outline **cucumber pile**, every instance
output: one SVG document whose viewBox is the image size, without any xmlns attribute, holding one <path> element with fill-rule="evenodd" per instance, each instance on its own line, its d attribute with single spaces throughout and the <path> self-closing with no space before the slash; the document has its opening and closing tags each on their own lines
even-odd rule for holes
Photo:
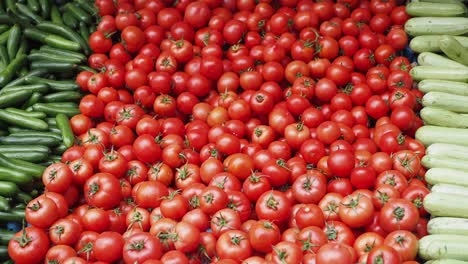
<svg viewBox="0 0 468 264">
<path fill-rule="evenodd" d="M 411 74 L 415 81 L 419 81 L 418 88 L 425 93 L 422 102 L 424 107 L 420 113 L 425 125 L 416 132 L 416 138 L 427 146 L 426 154 L 422 159 L 422 163 L 428 170 L 425 176 L 426 181 L 433 186 L 430 193 L 424 198 L 424 207 L 433 217 L 428 224 L 428 233 L 431 235 L 421 238 L 419 248 L 419 255 L 430 263 L 468 263 L 468 207 L 465 201 L 468 197 L 468 37 L 462 36 L 468 34 L 468 18 L 466 5 L 461 1 L 452 0 L 441 3 L 421 2 L 411 2 L 406 6 L 407 13 L 415 17 L 407 21 L 405 26 L 406 32 L 414 37 L 410 43 L 410 48 L 419 53 L 418 60 L 419 66 L 413 67 Z"/>
<path fill-rule="evenodd" d="M 0 0 L 0 228 L 8 222 L 21 222 L 24 216 L 24 207 L 42 188 L 41 176 L 46 166 L 61 158 L 61 154 L 74 144 L 75 139 L 69 123 L 69 118 L 79 113 L 78 104 L 82 94 L 74 80 L 77 73 L 82 70 L 94 71 L 87 66 L 87 56 L 91 51 L 87 43 L 89 32 L 95 30 L 95 9 L 91 0 L 77 0 L 66 3 L 50 0 L 30 0 L 26 1 Z M 14 234 L 6 231 L 0 230 L 0 245 L 6 245 L 9 239 L 2 237 Z M 0 256 L 3 252 L 0 246 Z"/>
</svg>

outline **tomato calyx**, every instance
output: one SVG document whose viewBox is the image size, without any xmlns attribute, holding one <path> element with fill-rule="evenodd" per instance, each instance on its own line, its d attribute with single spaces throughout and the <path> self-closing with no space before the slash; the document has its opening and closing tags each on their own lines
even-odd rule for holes
<svg viewBox="0 0 468 264">
<path fill-rule="evenodd" d="M 376 244 L 375 239 L 370 245 L 366 243 L 365 247 L 364 252 L 368 253 L 369 252 L 375 247 L 375 242 Z"/>
<path fill-rule="evenodd" d="M 41 209 L 41 205 L 40 201 L 38 201 L 32 205 L 27 207 L 29 209 L 33 211 L 39 211 L 37 210 Z"/>
<path fill-rule="evenodd" d="M 422 208 L 423 204 L 423 198 L 420 196 L 416 197 L 415 200 L 414 198 L 412 202 L 416 207 L 417 208 L 419 209 Z"/>
<path fill-rule="evenodd" d="M 276 247 L 273 246 L 273 249 L 276 254 L 277 254 L 279 259 L 280 259 L 281 263 L 287 264 L 286 259 L 288 256 L 288 254 L 286 250 L 280 250 Z"/>
<path fill-rule="evenodd" d="M 27 246 L 31 241 L 32 243 L 32 238 L 28 237 L 27 234 L 26 230 L 24 227 L 22 230 L 22 233 L 20 237 L 14 238 L 14 240 L 18 242 L 21 248 L 23 248 Z"/>
<path fill-rule="evenodd" d="M 406 240 L 404 236 L 399 235 L 395 238 L 395 242 L 396 242 L 400 245 L 402 246 Z"/>
<path fill-rule="evenodd" d="M 405 216 L 405 210 L 404 208 L 397 206 L 399 207 L 397 207 L 392 211 L 394 212 L 392 212 L 395 217 L 397 221 L 401 221 Z"/>
<path fill-rule="evenodd" d="M 245 240 L 245 238 L 239 235 L 235 235 L 233 236 L 232 236 L 230 240 L 232 244 L 237 245 L 238 245 L 242 242 L 241 241 Z"/>
<path fill-rule="evenodd" d="M 382 253 L 381 255 L 376 256 L 373 261 L 372 263 L 379 264 L 384 264 L 384 261 Z"/>
<path fill-rule="evenodd" d="M 119 113 L 121 116 L 118 120 L 117 118 L 117 122 L 121 122 L 125 120 L 127 120 L 133 118 L 134 115 L 131 112 L 133 109 L 134 108 L 128 109 L 124 107 L 123 108 Z"/>
<path fill-rule="evenodd" d="M 387 193 L 383 192 L 382 192 L 379 190 L 377 190 L 377 191 L 379 195 L 378 197 L 377 197 L 380 202 L 382 206 L 386 204 L 390 198 Z"/>
<path fill-rule="evenodd" d="M 98 183 L 92 183 L 90 186 L 89 191 L 89 195 L 91 196 L 96 194 L 100 189 L 100 187 Z"/>
<path fill-rule="evenodd" d="M 189 206 L 192 208 L 198 208 L 200 205 L 200 200 L 198 196 L 196 195 L 192 197 L 189 200 Z"/>
<path fill-rule="evenodd" d="M 178 179 L 183 180 L 187 179 L 190 175 L 190 172 L 189 172 L 187 167 L 185 166 L 181 167 L 183 168 L 177 168 L 176 171 L 177 171 L 179 176 L 178 175 Z"/>
<path fill-rule="evenodd" d="M 135 241 L 130 244 L 129 243 L 128 250 L 138 251 L 142 251 L 141 250 L 145 249 L 145 241 L 143 240 L 137 240 Z"/>
<path fill-rule="evenodd" d="M 92 242 L 90 242 L 86 243 L 79 251 L 77 251 L 78 254 L 83 253 L 87 254 L 86 255 L 86 260 L 89 261 L 91 252 L 92 252 L 94 245 Z"/>
<path fill-rule="evenodd" d="M 130 223 L 130 224 L 127 229 L 127 230 L 131 230 L 133 227 L 136 222 L 141 230 L 143 230 L 142 221 L 143 223 L 143 218 L 142 214 L 138 211 L 135 210 L 135 212 L 132 216 Z"/>
<path fill-rule="evenodd" d="M 398 162 L 400 162 L 401 166 L 403 166 L 408 172 L 412 173 L 414 172 L 410 165 L 411 162 L 416 159 L 417 156 L 415 155 L 409 159 L 407 154 L 404 155 L 406 156 L 402 159 L 399 157 L 397 157 Z"/>
<path fill-rule="evenodd" d="M 219 216 L 216 216 L 212 221 L 220 230 L 225 227 L 230 229 L 229 222 L 220 212 Z"/>
<path fill-rule="evenodd" d="M 289 171 L 289 169 L 285 160 L 281 159 L 277 159 L 276 162 L 276 164 L 280 167 L 285 169 Z"/>
<path fill-rule="evenodd" d="M 342 205 L 347 207 L 350 208 L 354 209 L 359 205 L 359 201 L 361 197 L 361 194 L 358 194 L 356 198 L 350 198 L 350 202 L 348 203 L 342 203 Z"/>
<path fill-rule="evenodd" d="M 326 229 L 325 233 L 329 241 L 331 240 L 333 241 L 337 239 L 338 235 L 338 231 L 334 226 L 327 224 L 326 225 Z"/>
<path fill-rule="evenodd" d="M 217 187 L 224 190 L 225 185 L 227 181 L 227 177 L 226 176 L 224 177 L 219 181 L 217 179 L 214 184 Z"/>
<path fill-rule="evenodd" d="M 334 202 L 329 202 L 331 203 L 327 204 L 326 209 L 325 207 L 324 212 L 327 212 L 328 215 L 335 214 L 339 213 L 338 212 L 339 205 L 338 205 Z"/>
<path fill-rule="evenodd" d="M 310 176 L 306 176 L 306 178 L 303 184 L 302 185 L 303 189 L 304 189 L 308 191 L 310 191 L 312 188 L 311 189 L 313 181 L 311 180 Z"/>
<path fill-rule="evenodd" d="M 58 173 L 58 172 L 55 168 L 51 170 L 48 176 L 48 179 L 51 181 L 55 179 Z"/>
<path fill-rule="evenodd" d="M 311 240 L 312 238 L 310 234 L 309 234 L 306 240 L 298 240 L 301 242 L 302 246 L 301 248 L 303 252 L 313 252 L 313 248 L 319 247 L 319 245 L 317 244 L 312 243 Z"/>
<path fill-rule="evenodd" d="M 274 210 L 278 210 L 278 208 L 279 202 L 277 201 L 276 200 L 273 196 L 273 195 L 270 194 L 270 195 L 266 202 L 267 207 Z"/>
</svg>

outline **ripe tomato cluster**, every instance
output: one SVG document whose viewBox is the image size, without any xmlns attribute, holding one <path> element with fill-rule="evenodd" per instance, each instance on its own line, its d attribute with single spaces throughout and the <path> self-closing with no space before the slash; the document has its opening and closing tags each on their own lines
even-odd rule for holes
<svg viewBox="0 0 468 264">
<path fill-rule="evenodd" d="M 62 162 L 50 165 L 42 176 L 47 191 L 27 205 L 26 220 L 32 225 L 16 235 L 9 245 L 10 255 L 18 263 L 87 263 L 289 263 L 387 263 L 416 263 L 418 238 L 426 234 L 427 214 L 421 204 L 427 192 L 420 160 L 425 152 L 424 146 L 412 137 L 422 122 L 418 115 L 421 93 L 413 88 L 409 59 L 398 55 L 408 42 L 402 26 L 408 18 L 400 0 L 322 0 L 179 0 L 96 0 L 102 20 L 88 41 L 94 53 L 89 58 L 89 65 L 99 72 L 82 71 L 75 80 L 88 94 L 80 102 L 80 114 L 70 120 L 79 143 L 63 153 Z"/>
</svg>

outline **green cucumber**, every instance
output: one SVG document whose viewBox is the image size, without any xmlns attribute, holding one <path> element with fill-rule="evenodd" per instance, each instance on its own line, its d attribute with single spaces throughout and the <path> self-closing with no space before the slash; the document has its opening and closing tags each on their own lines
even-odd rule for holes
<svg viewBox="0 0 468 264">
<path fill-rule="evenodd" d="M 408 20 L 405 24 L 405 30 L 408 34 L 412 36 L 431 35 L 463 35 L 468 33 L 468 18 L 462 17 L 416 17 Z"/>
<path fill-rule="evenodd" d="M 0 196 L 0 211 L 8 211 L 12 208 L 11 207 L 9 203 L 9 200 L 2 196 Z M 0 233 L 0 244 L 5 244 L 5 240 L 3 239 L 2 234 L 3 230 Z M 6 241 L 7 244 L 9 242 L 7 241 Z"/>
<path fill-rule="evenodd" d="M 16 232 L 8 230 L 1 230 L 0 233 L 0 244 L 3 245 L 8 245 L 9 241 L 10 240 L 11 240 Z"/>
<path fill-rule="evenodd" d="M 13 209 L 7 212 L 0 211 L 0 222 L 21 222 L 24 220 L 25 216 L 25 210 L 23 209 Z"/>
<path fill-rule="evenodd" d="M 59 102 L 70 101 L 78 101 L 82 98 L 82 94 L 78 92 L 74 91 L 63 91 L 61 92 L 51 93 L 43 97 L 43 101 L 47 103 Z"/>
<path fill-rule="evenodd" d="M 48 158 L 48 153 L 30 151 L 28 152 L 7 152 L 3 153 L 6 157 L 11 158 L 27 161 L 35 163 L 45 162 Z"/>
<path fill-rule="evenodd" d="M 65 146 L 70 147 L 74 145 L 74 140 L 75 140 L 74 136 L 69 120 L 67 116 L 59 113 L 56 117 L 56 122 L 58 127 L 62 133 L 62 137 L 63 143 Z"/>
<path fill-rule="evenodd" d="M 46 118 L 47 115 L 45 113 L 39 112 L 29 112 L 22 109 L 12 108 L 13 107 L 11 107 L 5 108 L 6 111 L 11 113 L 15 113 L 15 114 L 24 116 L 28 117 L 32 117 L 42 119 Z"/>
<path fill-rule="evenodd" d="M 429 106 L 424 108 L 420 111 L 420 115 L 425 124 L 432 125 L 448 127 L 459 128 L 468 128 L 468 117 L 451 111 L 435 107 Z"/>
<path fill-rule="evenodd" d="M 47 84 L 52 90 L 61 91 L 68 91 L 77 90 L 79 89 L 79 85 L 74 82 L 75 81 L 67 80 L 54 80 L 43 78 L 36 76 L 25 77 L 25 82 L 32 84 L 38 83 L 43 84 Z"/>
<path fill-rule="evenodd" d="M 456 144 L 466 146 L 468 146 L 468 129 L 454 128 L 443 127 L 426 125 L 421 127 L 416 131 L 415 138 L 421 142 L 425 145 L 428 146 L 434 143 L 441 143 Z"/>
<path fill-rule="evenodd" d="M 32 106 L 32 107 L 35 111 L 44 112 L 49 116 L 55 116 L 60 113 L 67 115 L 68 117 L 72 117 L 75 115 L 79 114 L 80 112 L 78 108 L 66 107 L 58 105 L 54 105 L 53 103 L 46 103 L 48 104 L 42 103 L 37 103 Z"/>
<path fill-rule="evenodd" d="M 7 48 L 10 61 L 14 59 L 16 57 L 18 49 L 20 45 L 22 33 L 21 32 L 21 27 L 17 24 L 15 24 L 11 29 L 7 43 Z"/>
<path fill-rule="evenodd" d="M 421 163 L 424 167 L 429 168 L 452 168 L 450 169 L 460 170 L 468 172 L 468 163 L 462 159 L 449 158 L 441 156 L 426 155 L 421 159 Z"/>
<path fill-rule="evenodd" d="M 33 93 L 36 92 L 42 93 L 46 93 L 50 90 L 48 85 L 46 84 L 29 84 L 31 85 L 26 85 L 12 86 L 6 87 L 0 90 L 0 94 L 7 94 L 14 92 L 29 91 Z"/>
<path fill-rule="evenodd" d="M 19 191 L 18 186 L 14 183 L 10 181 L 0 181 L 0 195 L 6 197 L 13 197 Z M 1 219 L 1 215 L 0 217 Z"/>
<path fill-rule="evenodd" d="M 414 80 L 419 81 L 427 79 L 447 80 L 451 81 L 468 82 L 468 69 L 460 68 L 449 68 L 434 66 L 416 66 L 409 71 Z"/>
<path fill-rule="evenodd" d="M 439 41 L 440 49 L 451 59 L 459 63 L 464 65 L 468 65 L 468 49 L 466 48 L 452 36 L 443 36 Z"/>
<path fill-rule="evenodd" d="M 466 66 L 462 64 L 450 59 L 446 57 L 435 53 L 429 52 L 424 52 L 420 54 L 419 55 L 417 59 L 419 65 L 424 66 L 434 66 L 452 68 L 467 68 Z"/>
<path fill-rule="evenodd" d="M 423 96 L 422 101 L 423 106 L 427 107 L 428 106 L 435 107 L 451 111 L 458 113 L 468 113 L 468 96 L 456 95 L 447 93 L 439 92 L 428 92 Z"/>
<path fill-rule="evenodd" d="M 468 96 L 468 83 L 440 80 L 422 80 L 422 81 L 418 83 L 418 89 L 423 92 L 425 93 L 432 92 L 442 92 L 452 94 L 460 95 L 464 96 Z"/>
<path fill-rule="evenodd" d="M 41 131 L 42 130 L 47 130 L 48 128 L 48 124 L 44 121 L 40 119 L 31 117 L 27 117 L 6 111 L 2 109 L 0 109 L 0 120 L 13 125 L 24 128 Z"/>
<path fill-rule="evenodd" d="M 22 77 L 16 79 L 8 83 L 7 85 L 3 86 L 4 88 L 12 86 L 18 86 L 23 84 L 26 83 L 26 79 L 28 78 L 37 77 L 43 76 L 47 74 L 47 71 L 44 69 L 38 69 L 36 70 L 32 70 L 26 75 Z"/>
<path fill-rule="evenodd" d="M 464 16 L 466 13 L 466 7 L 461 3 L 441 3 L 419 2 L 411 2 L 406 5 L 406 11 L 410 16 L 415 17 L 451 17 Z"/>
<path fill-rule="evenodd" d="M 40 145 L 0 145 L 0 153 L 7 153 L 22 152 L 26 152 L 30 151 L 47 153 L 51 150 L 46 146 Z"/>
<path fill-rule="evenodd" d="M 0 87 L 3 87 L 9 83 L 14 77 L 16 73 L 22 66 L 26 64 L 27 60 L 27 56 L 23 54 L 22 54 L 18 56 L 12 61 L 10 63 L 1 73 L 0 71 Z"/>
<path fill-rule="evenodd" d="M 23 172 L 21 172 L 7 168 L 3 167 L 0 167 L 0 180 L 3 181 L 9 181 L 13 183 L 21 185 L 24 184 L 31 183 L 32 179 L 31 175 L 28 175 Z"/>
<path fill-rule="evenodd" d="M 6 93 L 0 95 L 0 108 L 2 108 L 10 106 L 15 106 L 20 104 L 26 101 L 32 95 L 32 91 L 30 90 L 21 90 L 19 91 L 13 91 Z"/>
</svg>

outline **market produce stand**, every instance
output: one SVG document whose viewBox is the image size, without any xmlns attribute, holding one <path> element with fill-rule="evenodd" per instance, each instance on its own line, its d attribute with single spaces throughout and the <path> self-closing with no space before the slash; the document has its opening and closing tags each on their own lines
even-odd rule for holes
<svg viewBox="0 0 468 264">
<path fill-rule="evenodd" d="M 0 260 L 6 263 L 139 263 L 256 263 L 318 264 L 393 263 L 468 263 L 468 206 L 463 202 L 468 195 L 468 30 L 468 15 L 465 1 L 340 0 L 334 1 L 291 0 L 181 0 L 79 0 L 63 1 L 41 0 L 0 0 Z"/>
</svg>

